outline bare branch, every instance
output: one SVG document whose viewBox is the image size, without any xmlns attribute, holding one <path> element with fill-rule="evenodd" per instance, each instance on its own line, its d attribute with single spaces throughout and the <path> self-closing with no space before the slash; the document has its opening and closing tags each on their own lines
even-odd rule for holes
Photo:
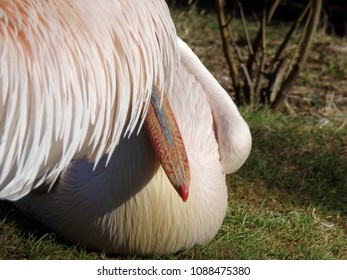
<svg viewBox="0 0 347 280">
<path fill-rule="evenodd" d="M 253 51 L 256 53 L 258 50 L 261 42 L 262 36 L 262 29 L 260 28 L 253 42 L 252 47 Z M 267 22 L 271 22 L 273 16 L 277 8 L 281 1 L 282 0 L 275 0 L 270 9 L 270 13 L 268 15 Z M 250 56 L 247 62 L 247 68 L 249 73 L 252 74 L 252 69 L 253 65 L 256 60 L 256 56 L 255 55 L 251 55 L 253 56 Z"/>
<path fill-rule="evenodd" d="M 238 1 L 238 3 L 241 19 L 243 28 L 247 42 L 248 47 L 250 55 L 254 55 L 254 53 L 250 38 L 248 29 L 247 24 L 247 22 L 244 14 L 242 5 L 240 1 Z"/>
<path fill-rule="evenodd" d="M 302 21 L 307 14 L 311 6 L 312 2 L 310 1 L 306 6 L 301 14 L 297 20 L 296 20 L 287 33 L 284 39 L 281 44 L 277 50 L 275 55 L 271 61 L 269 65 L 270 72 L 276 62 L 279 60 L 283 52 L 295 30 L 299 27 Z"/>
<path fill-rule="evenodd" d="M 255 94 L 260 97 L 260 101 L 263 98 L 262 93 L 262 84 L 263 76 L 265 71 L 266 53 L 266 9 L 264 5 L 263 9 L 262 18 L 262 24 L 261 28 L 262 32 L 262 38 L 261 43 L 262 41 L 261 48 L 261 62 L 258 69 L 256 79 Z"/>
<path fill-rule="evenodd" d="M 229 26 L 234 18 L 236 13 L 236 8 L 239 1 L 240 0 L 235 0 L 234 2 L 233 0 L 233 5 L 231 10 L 230 17 L 227 21 L 226 24 L 227 25 Z"/>
<path fill-rule="evenodd" d="M 281 59 L 279 62 L 277 67 L 273 74 L 272 73 L 271 83 L 269 83 L 269 87 L 267 91 L 267 97 L 270 103 L 272 103 L 276 98 L 281 85 L 286 75 L 287 65 L 285 61 L 285 59 Z"/>
<path fill-rule="evenodd" d="M 266 21 L 268 25 L 270 23 L 275 12 L 279 5 L 282 0 L 275 0 L 269 11 L 268 16 Z"/>
<path fill-rule="evenodd" d="M 218 16 L 218 20 L 220 28 L 220 31 L 222 39 L 224 53 L 226 58 L 229 69 L 230 74 L 235 92 L 236 103 L 237 102 L 238 104 L 241 100 L 242 91 L 241 80 L 239 74 L 238 69 L 233 59 L 232 52 L 230 47 L 229 42 L 233 42 L 231 35 L 230 35 L 226 21 L 224 9 L 224 0 L 216 0 L 215 2 Z"/>
<path fill-rule="evenodd" d="M 319 22 L 321 11 L 322 4 L 323 0 L 311 0 L 312 2 L 311 15 L 305 35 L 301 48 L 298 60 L 296 64 L 293 68 L 284 82 L 274 101 L 271 106 L 271 108 L 276 108 L 284 98 L 286 94 L 292 87 L 294 82 L 298 77 L 300 72 L 304 66 L 307 60 L 309 52 L 311 48 L 316 30 Z"/>
</svg>

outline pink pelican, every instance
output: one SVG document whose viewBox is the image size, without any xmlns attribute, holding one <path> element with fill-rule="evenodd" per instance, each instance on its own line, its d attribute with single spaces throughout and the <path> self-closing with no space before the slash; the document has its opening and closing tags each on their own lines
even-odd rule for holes
<svg viewBox="0 0 347 280">
<path fill-rule="evenodd" d="M 129 1 L 105 0 L 100 1 L 84 0 L 0 0 L 0 198 L 14 201 L 19 208 L 28 213 L 33 213 L 45 224 L 58 232 L 71 242 L 77 242 L 92 249 L 119 254 L 167 254 L 209 242 L 220 228 L 227 208 L 227 192 L 225 174 L 234 172 L 245 162 L 251 150 L 251 137 L 249 129 L 232 100 L 186 44 L 178 38 L 166 2 L 161 0 Z"/>
</svg>

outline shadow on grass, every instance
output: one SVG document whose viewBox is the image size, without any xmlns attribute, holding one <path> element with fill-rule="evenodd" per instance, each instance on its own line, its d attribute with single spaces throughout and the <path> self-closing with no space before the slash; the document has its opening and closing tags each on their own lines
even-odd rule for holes
<svg viewBox="0 0 347 280">
<path fill-rule="evenodd" d="M 319 208 L 324 208 L 326 212 L 332 211 L 342 215 L 347 220 L 347 155 L 346 149 L 347 135 L 346 131 L 339 130 L 335 128 L 304 124 L 302 119 L 289 120 L 280 115 L 257 113 L 249 118 L 253 139 L 253 149 L 250 157 L 240 172 L 240 176 L 254 182 L 260 181 L 265 185 L 269 192 L 275 192 L 282 200 L 289 200 L 293 203 L 304 206 L 310 205 Z"/>
<path fill-rule="evenodd" d="M 18 210 L 11 202 L 5 201 L 0 201 L 0 259 L 9 259 L 13 260 L 18 259 L 105 259 L 105 253 L 90 252 L 81 247 L 67 243 L 62 237 L 37 221 L 29 218 Z"/>
</svg>

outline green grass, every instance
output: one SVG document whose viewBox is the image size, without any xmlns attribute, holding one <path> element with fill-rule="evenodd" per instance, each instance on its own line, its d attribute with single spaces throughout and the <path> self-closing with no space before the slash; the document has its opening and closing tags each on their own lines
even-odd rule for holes
<svg viewBox="0 0 347 280">
<path fill-rule="evenodd" d="M 310 119 L 297 118 L 289 118 L 281 114 L 267 112 L 253 113 L 248 112 L 245 116 L 251 127 L 253 138 L 253 151 L 245 166 L 236 174 L 230 178 L 230 208 L 227 220 L 239 230 L 239 235 L 232 233 L 234 244 L 240 244 L 237 258 L 256 259 L 262 258 L 289 259 L 347 259 L 347 241 L 346 237 L 347 221 L 347 171 L 346 148 L 347 132 L 336 128 L 321 128 Z M 247 241 L 243 242 L 242 234 Z"/>
<path fill-rule="evenodd" d="M 343 40 L 320 35 L 309 59 L 309 65 L 302 74 L 288 101 L 286 108 L 291 108 L 280 113 L 267 111 L 255 112 L 248 108 L 241 108 L 241 112 L 250 126 L 253 138 L 253 148 L 250 156 L 245 165 L 236 173 L 227 177 L 229 192 L 229 207 L 223 224 L 216 238 L 206 246 L 197 246 L 190 250 L 167 256 L 163 259 L 347 259 L 347 131 L 344 125 L 347 109 L 342 97 L 346 95 L 347 55 L 342 56 L 330 51 L 329 45 L 343 45 Z M 36 223 L 29 220 L 15 209 L 11 203 L 0 201 L 0 259 L 112 259 L 120 257 L 89 251 L 66 243 L 56 234 Z M 201 59 L 226 89 L 231 92 L 230 80 L 222 52 L 217 21 L 213 12 L 203 15 L 195 10 L 176 9 L 173 13 L 179 35 L 188 42 Z M 276 38 L 275 30 L 270 30 L 272 35 Z M 150 258 L 159 259 L 158 255 Z"/>
</svg>

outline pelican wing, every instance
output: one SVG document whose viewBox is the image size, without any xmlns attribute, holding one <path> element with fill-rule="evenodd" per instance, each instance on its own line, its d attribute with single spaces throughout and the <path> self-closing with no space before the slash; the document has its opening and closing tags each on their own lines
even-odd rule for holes
<svg viewBox="0 0 347 280">
<path fill-rule="evenodd" d="M 0 4 L 0 198 L 15 200 L 25 195 L 33 188 L 42 183 L 52 183 L 71 160 L 82 158 L 97 162 L 106 153 L 111 154 L 122 136 L 123 128 L 129 134 L 133 132 L 137 122 L 146 112 L 152 88 L 153 81 L 164 81 L 165 92 L 170 92 L 176 57 L 176 36 L 174 27 L 165 1 L 148 0 L 144 1 L 86 0 L 2 0 Z"/>
</svg>

